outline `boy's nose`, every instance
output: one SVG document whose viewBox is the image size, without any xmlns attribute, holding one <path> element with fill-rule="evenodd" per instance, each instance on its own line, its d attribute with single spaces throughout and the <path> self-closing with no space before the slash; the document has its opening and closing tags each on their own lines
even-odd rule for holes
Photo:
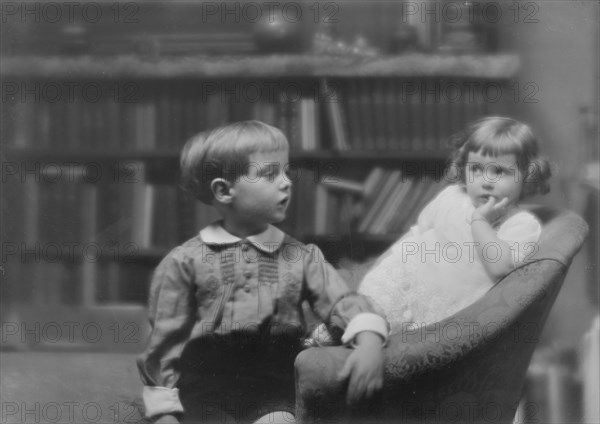
<svg viewBox="0 0 600 424">
<path fill-rule="evenodd" d="M 290 180 L 287 176 L 283 176 L 281 180 L 280 187 L 284 190 L 290 190 L 291 186 L 292 185 Z"/>
</svg>

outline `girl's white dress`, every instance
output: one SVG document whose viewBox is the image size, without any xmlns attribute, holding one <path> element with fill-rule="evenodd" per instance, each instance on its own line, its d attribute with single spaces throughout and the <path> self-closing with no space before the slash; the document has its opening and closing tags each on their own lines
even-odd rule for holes
<svg viewBox="0 0 600 424">
<path fill-rule="evenodd" d="M 359 288 L 359 292 L 370 297 L 382 309 L 391 325 L 391 333 L 400 332 L 405 325 L 423 325 L 436 322 L 451 315 L 480 298 L 494 283 L 487 274 L 477 253 L 471 231 L 470 220 L 475 207 L 463 188 L 457 185 L 451 185 L 438 194 L 422 211 L 416 224 L 382 256 L 365 276 Z M 536 243 L 541 233 L 541 225 L 530 212 L 518 210 L 496 229 L 498 237 L 509 244 L 515 265 L 523 263 L 536 251 Z M 501 253 L 492 242 L 485 247 L 486 256 L 493 261 Z"/>
</svg>

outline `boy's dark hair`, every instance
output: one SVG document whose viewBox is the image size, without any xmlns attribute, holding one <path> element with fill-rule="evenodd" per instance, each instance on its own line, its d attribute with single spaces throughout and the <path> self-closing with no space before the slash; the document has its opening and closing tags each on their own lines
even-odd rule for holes
<svg viewBox="0 0 600 424">
<path fill-rule="evenodd" d="M 249 161 L 249 156 L 254 153 L 285 150 L 289 148 L 286 137 L 279 129 L 259 121 L 253 120 L 234 123 L 197 134 L 186 143 L 181 153 L 180 162 L 183 188 L 204 203 L 211 204 L 213 197 L 211 182 L 216 178 L 222 178 L 233 183 L 247 172 Z"/>
<path fill-rule="evenodd" d="M 478 120 L 469 125 L 465 130 L 453 136 L 451 140 L 456 148 L 449 160 L 451 166 L 460 170 L 460 180 L 462 184 L 466 184 L 466 174 L 465 169 L 470 152 L 479 153 L 485 156 L 496 156 L 508 154 L 515 154 L 517 161 L 517 165 L 525 177 L 521 198 L 538 194 L 547 194 L 550 190 L 548 181 L 552 174 L 549 161 L 540 154 L 538 141 L 529 126 L 512 118 L 500 117 L 487 117 Z"/>
</svg>

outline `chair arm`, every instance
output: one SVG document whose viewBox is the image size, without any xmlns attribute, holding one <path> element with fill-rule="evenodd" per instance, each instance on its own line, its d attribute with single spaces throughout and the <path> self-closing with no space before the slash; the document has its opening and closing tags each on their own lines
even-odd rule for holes
<svg viewBox="0 0 600 424">
<path fill-rule="evenodd" d="M 551 258 L 528 264 L 512 272 L 493 287 L 478 301 L 442 321 L 421 327 L 407 325 L 398 333 L 390 336 L 384 352 L 386 363 L 385 371 L 384 398 L 404 396 L 407 389 L 424 377 L 437 373 L 449 375 L 483 356 L 490 361 L 499 361 L 506 352 L 515 351 L 514 344 L 530 343 L 532 352 L 548 311 L 558 291 L 566 270 L 564 265 Z M 339 381 L 336 377 L 351 350 L 345 347 L 312 348 L 301 353 L 296 360 L 296 412 L 298 422 L 309 422 L 328 417 L 338 417 L 346 413 L 344 401 L 347 383 Z M 526 367 L 531 353 L 526 353 L 515 367 Z M 487 349 L 494 343 L 493 354 Z"/>
</svg>

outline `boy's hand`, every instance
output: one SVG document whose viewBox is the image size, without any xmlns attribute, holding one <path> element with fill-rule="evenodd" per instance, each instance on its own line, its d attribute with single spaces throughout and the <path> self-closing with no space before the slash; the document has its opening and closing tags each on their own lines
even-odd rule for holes
<svg viewBox="0 0 600 424">
<path fill-rule="evenodd" d="M 369 332 L 363 332 L 358 334 L 356 338 L 357 344 L 354 350 L 347 359 L 343 368 L 340 372 L 338 376 L 342 381 L 350 376 L 346 401 L 349 406 L 362 399 L 369 399 L 379 390 L 383 387 L 384 359 L 381 337 L 375 333 Z"/>
<path fill-rule="evenodd" d="M 168 414 L 164 414 L 166 415 L 161 415 L 155 422 L 155 424 L 179 424 L 180 422 L 176 416 Z"/>
</svg>

